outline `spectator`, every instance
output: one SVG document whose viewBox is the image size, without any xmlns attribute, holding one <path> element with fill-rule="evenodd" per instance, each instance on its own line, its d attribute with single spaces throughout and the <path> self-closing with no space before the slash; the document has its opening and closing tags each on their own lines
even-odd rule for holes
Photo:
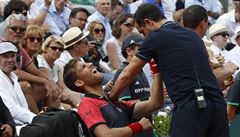
<svg viewBox="0 0 240 137">
<path fill-rule="evenodd" d="M 69 25 L 69 17 L 71 10 L 69 8 L 65 7 L 66 2 L 63 0 L 54 0 L 49 7 L 47 15 L 44 21 L 48 26 L 50 30 L 50 33 L 53 34 L 57 35 L 61 35 L 68 29 Z"/>
<path fill-rule="evenodd" d="M 199 5 L 192 5 L 185 9 L 185 10 L 183 13 L 183 22 L 184 26 L 191 29 L 197 33 L 200 37 L 203 37 L 205 34 L 207 30 L 208 26 L 208 17 L 206 9 Z M 238 67 L 234 63 L 228 62 L 224 64 L 221 63 L 224 63 L 220 60 L 217 60 L 222 56 L 214 56 L 214 54 L 208 47 L 207 50 L 208 51 L 209 57 L 213 71 L 217 79 L 222 86 L 222 89 L 224 89 L 228 87 L 230 85 L 226 85 L 225 86 L 224 81 L 236 71 Z"/>
<path fill-rule="evenodd" d="M 148 100 L 150 96 L 150 88 L 149 83 L 145 74 L 143 71 L 140 71 L 137 75 L 135 79 L 133 81 L 128 87 L 128 88 L 123 91 L 119 97 L 119 99 L 124 100 L 132 100 L 137 101 L 135 102 L 142 100 L 140 101 Z M 115 82 L 125 67 L 129 64 L 133 57 L 136 53 L 141 45 L 144 39 L 144 37 L 139 34 L 135 34 L 134 33 L 130 34 L 124 39 L 122 47 L 122 53 L 126 60 L 127 61 L 123 62 L 123 66 L 115 73 L 114 77 L 113 82 Z M 151 130 L 145 131 L 142 132 L 135 135 L 134 137 L 152 137 L 154 136 L 152 128 Z M 152 120 L 152 116 L 151 114 L 146 117 L 151 121 Z M 135 118 L 134 122 L 138 121 L 140 119 L 136 120 Z"/>
<path fill-rule="evenodd" d="M 105 42 L 113 35 L 111 35 L 112 31 L 109 21 L 108 17 L 106 16 L 110 13 L 111 9 L 111 0 L 96 0 L 96 10 L 93 14 L 89 16 L 87 22 L 88 20 L 88 23 L 85 28 L 86 31 L 87 29 L 89 24 L 93 21 L 97 21 L 101 22 L 104 26 L 106 30 L 105 37 L 104 43 Z"/>
<path fill-rule="evenodd" d="M 65 44 L 64 50 L 59 59 L 56 60 L 57 66 L 58 64 L 63 71 L 63 69 L 66 63 L 70 60 L 74 58 L 80 58 L 80 60 L 84 60 L 81 58 L 85 56 L 88 54 L 89 48 L 88 41 L 86 37 L 89 35 L 89 31 L 85 32 L 82 32 L 80 28 L 76 27 L 71 27 L 73 28 L 70 28 L 63 34 L 62 39 L 64 40 Z"/>
<path fill-rule="evenodd" d="M 240 46 L 239 48 L 240 44 L 240 34 L 239 36 L 240 32 L 240 26 L 236 28 L 234 35 L 232 38 L 232 42 L 236 45 L 233 49 L 229 51 L 233 58 L 235 58 L 236 62 L 237 65 L 240 66 Z"/>
<path fill-rule="evenodd" d="M 185 0 L 176 0 L 175 7 L 176 7 L 175 11 L 177 11 L 181 9 L 185 9 L 184 5 L 185 6 L 184 2 L 185 4 Z"/>
<path fill-rule="evenodd" d="M 137 118 L 142 117 L 162 107 L 164 100 L 163 91 L 159 89 L 163 86 L 160 82 L 162 77 L 156 72 L 154 76 L 154 83 L 151 98 L 146 101 L 134 103 L 127 102 L 123 103 L 111 102 L 105 95 L 103 90 L 102 85 L 103 76 L 95 69 L 91 63 L 87 63 L 81 62 L 77 59 L 73 59 L 65 66 L 64 71 L 64 81 L 67 86 L 73 90 L 80 92 L 85 93 L 85 96 L 79 105 L 78 112 L 81 117 L 92 135 L 98 137 L 104 136 L 111 137 L 115 137 L 116 135 L 119 137 L 128 137 L 132 136 L 137 133 L 147 130 L 151 128 L 151 124 L 148 119 L 142 118 L 139 122 L 131 123 L 131 118 Z"/>
<path fill-rule="evenodd" d="M 21 14 L 11 14 L 5 21 L 6 29 L 6 33 L 4 37 L 0 38 L 1 41 L 10 41 L 16 44 L 19 50 L 17 54 L 18 55 L 17 66 L 18 69 L 15 72 L 18 76 L 22 83 L 21 82 L 21 87 L 29 90 L 24 90 L 24 92 L 30 91 L 27 93 L 34 95 L 34 99 L 37 101 L 48 99 L 47 104 L 49 105 L 58 106 L 58 102 L 57 101 L 58 97 L 57 94 L 59 89 L 54 82 L 50 79 L 47 78 L 49 78 L 47 74 L 43 73 L 37 69 L 32 60 L 26 52 L 22 47 L 23 42 L 26 28 L 27 26 L 27 21 L 26 17 Z M 31 102 L 30 104 L 34 103 L 35 102 Z"/>
<path fill-rule="evenodd" d="M 109 74 L 111 70 L 110 69 L 105 62 L 109 61 L 108 60 L 108 58 L 105 54 L 102 48 L 103 42 L 104 42 L 105 34 L 105 29 L 102 23 L 101 23 L 97 21 L 93 21 L 89 26 L 89 30 L 90 34 L 88 38 L 90 41 L 91 46 L 90 47 L 88 54 L 88 56 L 83 59 L 85 59 L 93 63 L 94 66 L 97 67 L 97 70 L 103 73 L 107 73 Z M 112 77 L 111 75 L 111 78 L 107 80 L 109 81 Z"/>
<path fill-rule="evenodd" d="M 14 72 L 13 71 L 16 64 L 16 54 L 18 50 L 14 44 L 10 42 L 3 42 L 1 43 L 0 44 L 0 50 L 1 56 L 0 54 L 1 66 L 0 75 L 1 79 L 0 84 L 0 95 L 11 113 L 12 116 L 16 124 L 17 125 L 21 125 L 25 123 L 31 123 L 32 120 L 35 115 L 35 114 L 29 111 L 27 102 L 24 96 L 19 83 L 18 84 L 18 79 Z M 3 65 L 7 63 L 9 64 L 7 65 Z M 15 86 L 13 88 L 12 84 L 13 85 Z"/>
<path fill-rule="evenodd" d="M 5 6 L 4 10 L 4 14 L 3 19 L 6 20 L 6 18 L 10 15 L 14 13 L 15 14 L 21 14 L 25 16 L 27 16 L 27 12 L 29 8 L 23 1 L 19 0 L 12 0 Z M 6 31 L 6 26 L 3 21 L 2 23 L 1 21 L 0 26 L 0 36 L 4 36 L 6 32 L 5 29 Z"/>
<path fill-rule="evenodd" d="M 233 36 L 234 33 L 236 28 L 240 25 L 240 1 L 236 0 L 234 0 L 234 10 L 232 10 L 220 16 L 216 21 L 216 23 L 221 24 L 225 26 L 229 29 L 230 29 L 230 33 L 229 31 L 230 37 Z"/>
<path fill-rule="evenodd" d="M 203 43 L 199 36 L 194 32 L 166 20 L 157 7 L 151 4 L 145 4 L 140 6 L 134 16 L 139 32 L 142 32 L 147 37 L 137 53 L 128 66 L 123 71 L 116 82 L 109 97 L 113 100 L 117 98 L 122 90 L 128 86 L 139 72 L 146 62 L 150 61 L 153 58 L 156 62 L 158 67 L 157 68 L 163 77 L 163 80 L 165 84 L 170 98 L 175 106 L 173 113 L 171 128 L 171 137 L 188 136 L 194 136 L 229 137 L 229 134 L 225 102 L 216 78 L 212 72 L 211 67 L 208 61 L 208 56 Z M 196 89 L 203 90 L 204 98 L 206 102 L 206 107 L 197 105 L 197 98 L 195 98 L 195 93 Z M 190 131 L 190 127 L 194 127 Z M 216 115 L 211 115 L 213 113 Z"/>
<path fill-rule="evenodd" d="M 233 121 L 236 115 L 239 114 L 239 106 L 240 98 L 239 100 L 240 96 L 239 92 L 240 86 L 240 73 L 238 73 L 234 80 L 233 84 L 230 87 L 228 93 L 227 102 L 227 106 L 228 120 L 229 122 Z"/>
<path fill-rule="evenodd" d="M 187 8 L 192 5 L 199 5 L 203 7 L 207 10 L 209 18 L 209 22 L 213 24 L 214 22 L 215 24 L 215 20 L 223 13 L 223 7 L 220 1 L 218 0 L 210 0 L 212 1 L 206 0 L 185 0 L 185 8 Z"/>
<path fill-rule="evenodd" d="M 174 22 L 179 24 L 179 25 L 183 26 L 183 15 L 184 9 L 180 9 L 180 10 L 174 12 L 173 15 L 173 20 Z"/>
<path fill-rule="evenodd" d="M 45 23 L 44 22 L 47 16 L 47 14 L 49 10 L 49 8 L 52 2 L 52 0 L 35 0 L 31 5 L 29 10 L 28 11 L 28 20 L 29 24 L 36 25 L 37 25 L 43 28 L 45 33 L 47 34 L 50 33 L 49 26 Z"/>
<path fill-rule="evenodd" d="M 0 121 L 0 129 L 2 130 L 1 132 L 1 136 L 8 137 L 13 137 L 13 136 L 15 132 L 15 123 L 12 117 L 10 112 L 9 111 L 9 110 L 4 103 L 1 97 L 0 98 L 0 107 L 1 105 L 0 114 L 1 112 Z M 2 52 L 1 54 L 3 54 Z"/>
<path fill-rule="evenodd" d="M 71 59 L 76 58 L 83 61 L 83 57 L 87 55 L 89 50 L 89 46 L 88 41 L 86 37 L 89 35 L 89 31 L 85 32 L 82 32 L 80 28 L 76 27 L 73 27 L 69 29 L 63 34 L 62 38 L 65 43 L 65 45 L 64 50 L 59 59 L 56 60 L 56 64 L 60 67 L 63 72 L 64 68 L 64 67 Z M 66 94 L 63 96 L 69 96 L 66 100 L 69 98 L 69 99 L 74 98 L 74 100 L 72 101 L 67 100 L 75 105 L 72 105 L 76 107 L 77 107 L 82 97 L 82 94 L 72 92 L 71 93 L 72 94 Z M 66 92 L 64 93 L 69 93 L 71 92 Z M 63 97 L 62 100 L 65 100 Z"/>
<path fill-rule="evenodd" d="M 229 37 L 229 31 L 227 27 L 223 25 L 219 24 L 215 24 L 211 26 L 208 31 L 208 36 L 213 42 L 213 43 L 210 47 L 210 48 L 214 53 L 214 55 L 219 56 L 217 55 L 221 55 L 223 56 L 225 61 L 228 62 L 226 61 L 231 61 L 235 63 L 236 64 L 235 60 L 232 57 L 230 52 L 225 49 L 226 45 L 227 45 L 227 41 Z"/>
<path fill-rule="evenodd" d="M 84 29 L 87 22 L 87 19 L 90 14 L 86 9 L 82 8 L 76 8 L 72 9 L 72 10 L 70 14 L 69 21 L 70 27 L 79 27 L 83 32 L 83 28 Z"/>
<path fill-rule="evenodd" d="M 24 38 L 23 45 L 23 47 L 27 53 L 33 61 L 36 66 L 37 66 L 36 55 L 37 51 L 40 49 L 43 42 L 44 31 L 38 26 L 34 25 L 29 25 L 27 28 Z M 20 84 L 22 87 L 22 89 L 24 92 L 25 97 L 28 103 L 29 108 L 31 112 L 37 113 L 39 112 L 35 99 L 32 97 L 34 96 L 33 93 L 32 89 L 30 86 L 26 86 L 29 84 L 26 82 L 20 82 Z"/>
<path fill-rule="evenodd" d="M 123 61 L 125 60 L 121 53 L 121 48 L 123 39 L 130 33 L 131 33 L 134 27 L 134 20 L 131 14 L 123 14 L 117 18 L 116 21 L 113 26 L 113 31 L 112 33 L 113 35 L 107 42 L 104 46 L 103 48 L 105 52 L 109 58 L 109 65 L 113 73 L 115 73 L 116 70 L 119 69 Z"/>
<path fill-rule="evenodd" d="M 23 47 L 31 58 L 34 60 L 34 57 L 36 54 L 40 49 L 43 42 L 43 40 L 44 32 L 42 28 L 36 25 L 28 25 L 24 38 L 25 42 L 24 40 L 25 44 L 24 43 Z"/>
<path fill-rule="evenodd" d="M 111 27 L 114 23 L 114 22 L 118 16 L 122 13 L 123 9 L 123 4 L 122 6 L 121 2 L 118 1 L 120 0 L 112 0 L 111 3 L 111 9 L 112 9 L 110 13 L 109 12 L 108 16 L 110 23 Z"/>
</svg>

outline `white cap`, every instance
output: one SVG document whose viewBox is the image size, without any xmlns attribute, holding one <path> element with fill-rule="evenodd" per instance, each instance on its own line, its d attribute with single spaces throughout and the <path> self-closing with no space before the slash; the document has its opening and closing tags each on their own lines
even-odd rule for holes
<svg viewBox="0 0 240 137">
<path fill-rule="evenodd" d="M 1 42 L 0 45 L 0 54 L 3 54 L 9 52 L 15 52 L 16 53 L 18 51 L 16 47 L 13 43 L 9 42 Z"/>
</svg>

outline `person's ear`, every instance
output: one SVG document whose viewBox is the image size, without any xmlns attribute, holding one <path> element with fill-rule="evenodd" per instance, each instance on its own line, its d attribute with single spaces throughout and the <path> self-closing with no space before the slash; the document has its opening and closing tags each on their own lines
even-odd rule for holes
<svg viewBox="0 0 240 137">
<path fill-rule="evenodd" d="M 126 48 L 126 51 L 128 57 L 131 53 L 131 48 L 127 47 L 129 48 Z"/>
<path fill-rule="evenodd" d="M 147 25 L 151 25 L 152 23 L 153 22 L 149 19 L 144 19 L 144 23 Z"/>
<path fill-rule="evenodd" d="M 75 86 L 82 88 L 84 86 L 84 82 L 80 80 L 78 80 L 74 82 Z"/>
</svg>

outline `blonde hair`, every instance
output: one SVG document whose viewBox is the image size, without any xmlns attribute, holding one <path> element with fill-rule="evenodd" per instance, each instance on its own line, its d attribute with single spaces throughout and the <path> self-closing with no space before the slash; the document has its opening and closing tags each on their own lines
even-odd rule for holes
<svg viewBox="0 0 240 137">
<path fill-rule="evenodd" d="M 172 16 L 175 23 L 179 23 L 177 24 L 183 25 L 183 15 L 184 9 L 180 9 L 180 10 L 174 12 Z"/>
<path fill-rule="evenodd" d="M 28 25 L 27 29 L 25 33 L 25 37 L 24 35 L 25 39 L 26 39 L 33 36 L 38 36 L 43 38 L 44 34 L 44 30 L 40 27 L 36 25 Z"/>
<path fill-rule="evenodd" d="M 50 36 L 44 41 L 42 45 L 41 50 L 39 53 L 41 54 L 42 53 L 46 50 L 47 47 L 50 47 L 48 46 L 52 43 L 50 42 L 54 42 L 59 43 L 63 48 L 65 45 L 65 44 L 63 40 L 60 36 L 56 35 L 52 35 Z"/>
</svg>

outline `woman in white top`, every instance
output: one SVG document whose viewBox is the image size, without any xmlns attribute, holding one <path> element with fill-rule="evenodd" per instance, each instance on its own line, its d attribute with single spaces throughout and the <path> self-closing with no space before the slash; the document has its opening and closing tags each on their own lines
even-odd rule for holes
<svg viewBox="0 0 240 137">
<path fill-rule="evenodd" d="M 127 35 L 132 32 L 134 25 L 134 20 L 131 14 L 123 14 L 118 17 L 113 25 L 112 30 L 112 35 L 113 35 L 107 42 L 104 46 L 104 50 L 109 58 L 109 65 L 113 72 L 114 72 L 121 67 L 122 62 L 125 60 L 122 54 L 121 53 L 122 42 Z"/>
<path fill-rule="evenodd" d="M 69 90 L 64 83 L 63 78 L 62 70 L 60 68 L 55 62 L 60 56 L 64 49 L 64 42 L 60 36 L 55 35 L 51 35 L 46 39 L 42 45 L 41 50 L 39 55 L 37 55 L 38 66 L 40 70 L 50 75 L 59 87 L 61 90 L 61 92 L 59 94 L 61 100 L 69 104 L 73 107 L 78 107 L 76 106 L 79 102 L 78 103 L 79 99 L 76 100 L 78 101 L 72 101 L 76 98 L 73 99 L 73 96 L 78 96 L 80 99 L 80 95 L 77 93 L 69 92 Z"/>
</svg>

